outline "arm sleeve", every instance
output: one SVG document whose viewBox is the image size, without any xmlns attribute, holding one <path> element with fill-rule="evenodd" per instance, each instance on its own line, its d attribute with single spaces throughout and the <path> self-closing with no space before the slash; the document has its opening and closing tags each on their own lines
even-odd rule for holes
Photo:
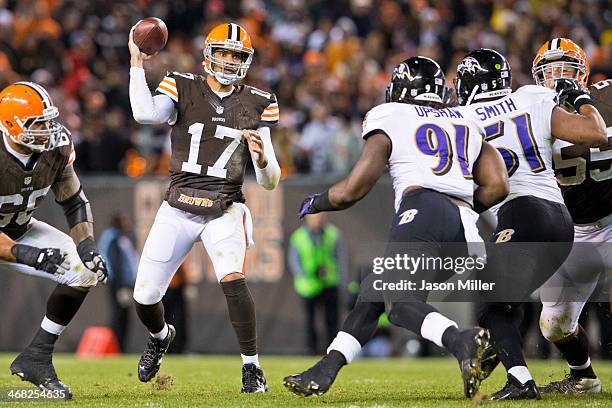
<svg viewBox="0 0 612 408">
<path fill-rule="evenodd" d="M 281 173 L 280 167 L 275 155 L 274 149 L 271 141 L 270 128 L 268 127 L 261 127 L 257 129 L 261 137 L 264 147 L 264 151 L 267 161 L 267 166 L 261 170 L 257 165 L 257 161 L 254 155 L 251 156 L 255 170 L 257 183 L 268 190 L 272 190 L 277 186 L 280 179 Z"/>
<path fill-rule="evenodd" d="M 176 94 L 176 101 L 165 92 L 153 97 L 150 92 L 146 81 L 144 69 L 133 66 L 130 70 L 129 97 L 134 119 L 139 123 L 144 124 L 158 124 L 166 122 L 173 122 L 176 117 L 176 113 L 175 102 L 178 101 L 178 94 Z M 160 85 L 160 88 L 165 82 L 165 78 Z M 177 89 L 175 84 L 174 89 Z"/>
</svg>

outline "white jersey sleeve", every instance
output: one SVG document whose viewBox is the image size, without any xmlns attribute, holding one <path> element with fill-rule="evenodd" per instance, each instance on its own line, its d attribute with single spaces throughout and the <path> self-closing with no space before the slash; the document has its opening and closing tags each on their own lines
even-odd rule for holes
<svg viewBox="0 0 612 408">
<path fill-rule="evenodd" d="M 392 116 L 393 108 L 392 104 L 383 104 L 375 107 L 368 111 L 364 119 L 362 126 L 362 137 L 366 140 L 371 134 L 381 131 L 389 136 L 389 123 L 392 122 Z"/>
<path fill-rule="evenodd" d="M 532 85 L 525 85 L 517 90 L 514 94 L 518 97 L 521 102 L 526 104 L 530 103 L 530 114 L 532 118 L 531 124 L 535 134 L 534 136 L 542 141 L 552 142 L 551 125 L 552 111 L 558 104 L 557 93 L 553 90 L 542 86 Z"/>
</svg>

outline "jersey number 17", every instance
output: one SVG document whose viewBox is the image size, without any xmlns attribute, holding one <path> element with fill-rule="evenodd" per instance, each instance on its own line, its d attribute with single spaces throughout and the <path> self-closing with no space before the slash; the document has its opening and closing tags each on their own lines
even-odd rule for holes
<svg viewBox="0 0 612 408">
<path fill-rule="evenodd" d="M 216 125 L 214 137 L 222 140 L 226 138 L 232 139 L 228 146 L 224 150 L 212 166 L 206 166 L 206 175 L 221 178 L 227 178 L 227 171 L 226 167 L 231 157 L 240 144 L 243 136 L 242 131 L 224 126 L 220 125 Z M 188 160 L 183 162 L 181 170 L 188 173 L 202 174 L 202 165 L 198 163 L 198 159 L 201 140 L 205 125 L 199 122 L 195 122 L 187 129 L 191 137 Z"/>
</svg>

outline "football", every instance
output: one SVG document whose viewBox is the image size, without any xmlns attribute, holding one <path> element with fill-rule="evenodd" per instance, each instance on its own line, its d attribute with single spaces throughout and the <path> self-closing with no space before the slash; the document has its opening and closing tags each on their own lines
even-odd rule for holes
<svg viewBox="0 0 612 408">
<path fill-rule="evenodd" d="M 154 17 L 149 17 L 139 21 L 134 28 L 134 42 L 143 53 L 150 55 L 154 54 L 163 49 L 166 44 L 168 37 L 168 31 L 166 25 L 161 19 Z"/>
</svg>

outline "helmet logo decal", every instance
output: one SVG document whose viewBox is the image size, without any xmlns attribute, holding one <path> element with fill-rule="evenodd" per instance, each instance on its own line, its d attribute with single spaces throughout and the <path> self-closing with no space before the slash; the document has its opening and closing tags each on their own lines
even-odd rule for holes
<svg viewBox="0 0 612 408">
<path fill-rule="evenodd" d="M 473 73 L 474 75 L 477 71 L 482 70 L 482 69 L 479 63 L 475 58 L 471 57 L 467 57 L 462 60 L 457 69 L 458 72 L 462 74 L 469 73 Z"/>
<path fill-rule="evenodd" d="M 394 68 L 393 77 L 395 79 L 408 79 L 410 82 L 414 79 L 407 64 L 403 63 Z"/>
</svg>

